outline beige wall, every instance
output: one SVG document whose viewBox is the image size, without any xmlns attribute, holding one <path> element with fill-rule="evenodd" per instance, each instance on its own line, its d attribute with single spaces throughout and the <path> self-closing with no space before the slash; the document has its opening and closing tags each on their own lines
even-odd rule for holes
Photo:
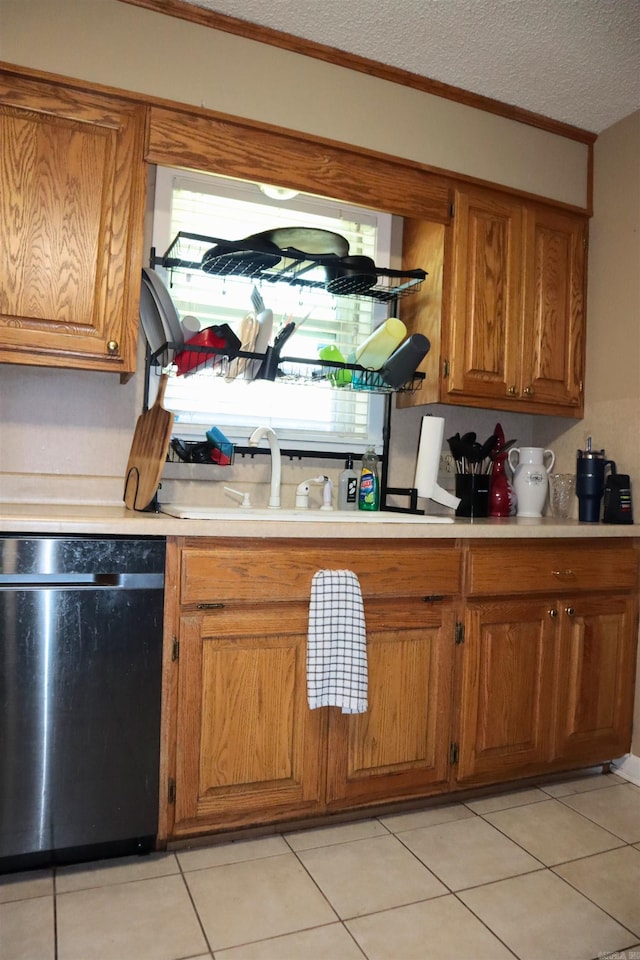
<svg viewBox="0 0 640 960">
<path fill-rule="evenodd" d="M 630 474 L 635 502 L 634 519 L 640 520 L 640 114 L 639 110 L 601 134 L 595 146 L 594 214 L 590 231 L 587 342 L 586 401 L 584 420 L 551 436 L 561 470 L 575 470 L 576 449 L 584 447 L 586 436 L 592 436 L 595 449 L 604 448 L 608 456 L 616 461 L 619 472 Z M 640 757 L 640 667 L 639 663 L 632 753 Z M 548 424 L 537 421 L 535 431 L 540 442 L 549 440 Z"/>
<path fill-rule="evenodd" d="M 0 0 L 0 60 L 204 107 L 396 155 L 586 207 L 587 146 L 538 129 L 368 75 L 113 0 L 56 0 L 53 10 L 51 0 Z"/>
<path fill-rule="evenodd" d="M 588 272 L 586 394 L 585 415 L 583 421 L 571 427 L 562 425 L 554 444 L 563 469 L 574 468 L 576 449 L 584 447 L 586 437 L 592 435 L 595 449 L 605 448 L 608 456 L 616 460 L 620 472 L 629 473 L 640 482 L 640 111 L 631 115 L 601 134 L 594 147 L 594 215 L 591 221 Z"/>
</svg>

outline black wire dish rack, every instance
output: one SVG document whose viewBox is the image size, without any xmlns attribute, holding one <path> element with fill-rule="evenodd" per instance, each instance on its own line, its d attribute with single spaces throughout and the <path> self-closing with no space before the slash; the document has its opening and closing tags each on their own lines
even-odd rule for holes
<svg viewBox="0 0 640 960">
<path fill-rule="evenodd" d="M 272 245 L 253 249 L 244 241 L 231 242 L 218 238 L 180 231 L 162 257 L 151 251 L 150 267 L 161 266 L 169 272 L 169 285 L 174 270 L 200 271 L 227 280 L 251 281 L 255 283 L 282 284 L 309 290 L 327 290 L 334 296 L 371 299 L 379 303 L 395 303 L 399 299 L 417 291 L 427 275 L 422 269 L 403 271 L 376 267 L 370 260 L 371 267 L 359 272 L 359 262 L 368 258 L 339 256 L 335 254 L 311 255 L 291 247 L 282 250 Z M 277 338 L 263 353 L 241 349 L 241 342 L 224 323 L 219 327 L 211 327 L 184 345 L 169 341 L 150 354 L 150 364 L 158 370 L 167 369 L 179 375 L 189 376 L 198 371 L 230 379 L 307 383 L 342 389 L 366 390 L 378 393 L 414 392 L 421 387 L 425 375 L 418 371 L 402 386 L 390 387 L 378 372 L 352 363 L 283 355 L 284 342 L 280 345 Z"/>
<path fill-rule="evenodd" d="M 161 265 L 170 272 L 177 269 L 200 270 L 215 276 L 275 284 L 280 283 L 311 289 L 327 289 L 335 296 L 368 298 L 380 303 L 389 303 L 417 291 L 428 274 L 420 269 L 406 271 L 376 267 L 374 263 L 362 272 L 359 262 L 368 259 L 332 254 L 312 255 L 292 247 L 281 249 L 272 244 L 255 249 L 246 241 L 231 241 L 180 230 L 163 256 L 152 254 L 151 266 Z"/>
</svg>

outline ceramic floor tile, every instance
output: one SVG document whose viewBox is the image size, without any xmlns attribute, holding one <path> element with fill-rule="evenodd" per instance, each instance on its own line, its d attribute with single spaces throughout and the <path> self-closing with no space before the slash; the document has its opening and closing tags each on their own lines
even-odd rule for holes
<svg viewBox="0 0 640 960">
<path fill-rule="evenodd" d="M 289 847 L 295 851 L 310 849 L 317 847 L 381 836 L 388 836 L 389 832 L 376 818 L 332 826 L 328 826 L 285 834 Z"/>
<path fill-rule="evenodd" d="M 353 917 L 440 895 L 447 891 L 427 868 L 423 865 L 393 835 L 302 851 L 297 855 L 333 906 L 341 918 Z"/>
<path fill-rule="evenodd" d="M 506 792 L 466 801 L 464 805 L 477 815 L 527 804 L 549 799 L 543 791 L 536 788 L 531 788 Z"/>
<path fill-rule="evenodd" d="M 539 869 L 543 866 L 536 860 L 480 817 L 401 833 L 400 839 L 436 876 L 452 890 L 458 890 Z"/>
<path fill-rule="evenodd" d="M 328 925 L 246 945 L 215 952 L 215 960 L 364 960 L 364 955 L 344 926 L 338 923 Z"/>
<path fill-rule="evenodd" d="M 47 870 L 37 870 L 19 873 L 0 875 L 0 903 L 45 896 L 53 893 L 53 870 Z"/>
<path fill-rule="evenodd" d="M 562 798 L 564 803 L 628 843 L 640 842 L 640 787 L 628 783 L 608 790 L 588 793 Z"/>
<path fill-rule="evenodd" d="M 54 960 L 55 951 L 54 912 L 53 896 L 42 897 L 5 903 L 0 905 L 0 960 Z"/>
<path fill-rule="evenodd" d="M 543 871 L 505 880 L 462 892 L 458 896 L 520 960 L 592 960 L 599 955 L 628 948 L 636 938 L 549 870 Z"/>
<path fill-rule="evenodd" d="M 188 872 L 185 877 L 213 952 L 229 947 L 269 938 L 336 921 L 336 915 L 293 853 L 285 855 L 224 865 Z"/>
<path fill-rule="evenodd" d="M 358 942 L 369 960 L 424 960 L 431 958 L 444 960 L 513 960 L 513 955 L 473 914 L 454 897 L 449 895 L 432 900 L 425 901 L 347 921 L 346 925 Z"/>
<path fill-rule="evenodd" d="M 289 853 L 289 848 L 281 836 L 269 836 L 263 838 L 248 840 L 241 840 L 219 845 L 209 846 L 179 851 L 177 855 L 181 868 L 186 871 L 199 869 L 231 863 L 264 858 Z"/>
<path fill-rule="evenodd" d="M 158 853 L 147 856 L 133 856 L 56 868 L 56 893 L 64 893 L 91 887 L 111 885 L 129 881 L 151 879 L 180 872 L 174 854 Z"/>
<path fill-rule="evenodd" d="M 640 851 L 630 847 L 624 847 L 615 850 L 565 864 L 555 868 L 555 872 L 622 924 L 634 933 L 636 937 L 640 936 Z"/>
<path fill-rule="evenodd" d="M 621 842 L 617 837 L 570 809 L 558 800 L 550 799 L 542 802 L 487 814 L 485 818 L 530 853 L 549 866 L 597 853 L 620 846 Z"/>
<path fill-rule="evenodd" d="M 181 874 L 92 888 L 63 894 L 57 896 L 58 960 L 174 960 L 206 953 L 207 946 Z"/>
<path fill-rule="evenodd" d="M 565 780 L 543 785 L 539 788 L 551 796 L 557 798 L 604 788 L 625 783 L 624 779 L 613 773 L 603 774 L 600 767 Z"/>
<path fill-rule="evenodd" d="M 394 814 L 380 818 L 381 823 L 389 830 L 395 833 L 457 820 L 466 819 L 473 816 L 472 812 L 462 803 L 440 805 L 413 812 Z"/>
</svg>

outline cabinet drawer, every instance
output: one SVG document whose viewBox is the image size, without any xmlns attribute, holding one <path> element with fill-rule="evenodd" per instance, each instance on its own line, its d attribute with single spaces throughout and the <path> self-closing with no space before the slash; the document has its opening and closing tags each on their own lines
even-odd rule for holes
<svg viewBox="0 0 640 960">
<path fill-rule="evenodd" d="M 470 546 L 466 574 L 466 592 L 470 595 L 505 595 L 535 592 L 552 593 L 608 589 L 635 589 L 637 582 L 637 554 L 633 541 L 613 542 L 587 540 L 568 542 L 563 540 L 540 543 L 479 544 Z"/>
<path fill-rule="evenodd" d="M 364 597 L 385 597 L 451 595 L 459 592 L 461 579 L 461 554 L 455 543 L 424 544 L 413 542 L 389 545 L 388 541 L 357 542 L 337 540 L 320 545 L 317 540 L 282 541 L 274 540 L 221 540 L 203 544 L 186 545 L 181 553 L 180 595 L 182 604 L 209 602 L 253 601 L 257 602 L 309 600 L 312 576 L 320 569 L 349 569 L 358 576 Z"/>
</svg>

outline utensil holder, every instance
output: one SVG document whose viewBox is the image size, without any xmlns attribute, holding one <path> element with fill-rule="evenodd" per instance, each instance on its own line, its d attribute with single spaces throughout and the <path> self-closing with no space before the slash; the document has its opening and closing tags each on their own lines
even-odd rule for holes
<svg viewBox="0 0 640 960">
<path fill-rule="evenodd" d="M 463 517 L 489 517 L 489 494 L 490 478 L 488 474 L 458 474 L 455 478 L 455 495 L 460 498 L 460 503 L 456 509 L 456 516 Z"/>
</svg>

